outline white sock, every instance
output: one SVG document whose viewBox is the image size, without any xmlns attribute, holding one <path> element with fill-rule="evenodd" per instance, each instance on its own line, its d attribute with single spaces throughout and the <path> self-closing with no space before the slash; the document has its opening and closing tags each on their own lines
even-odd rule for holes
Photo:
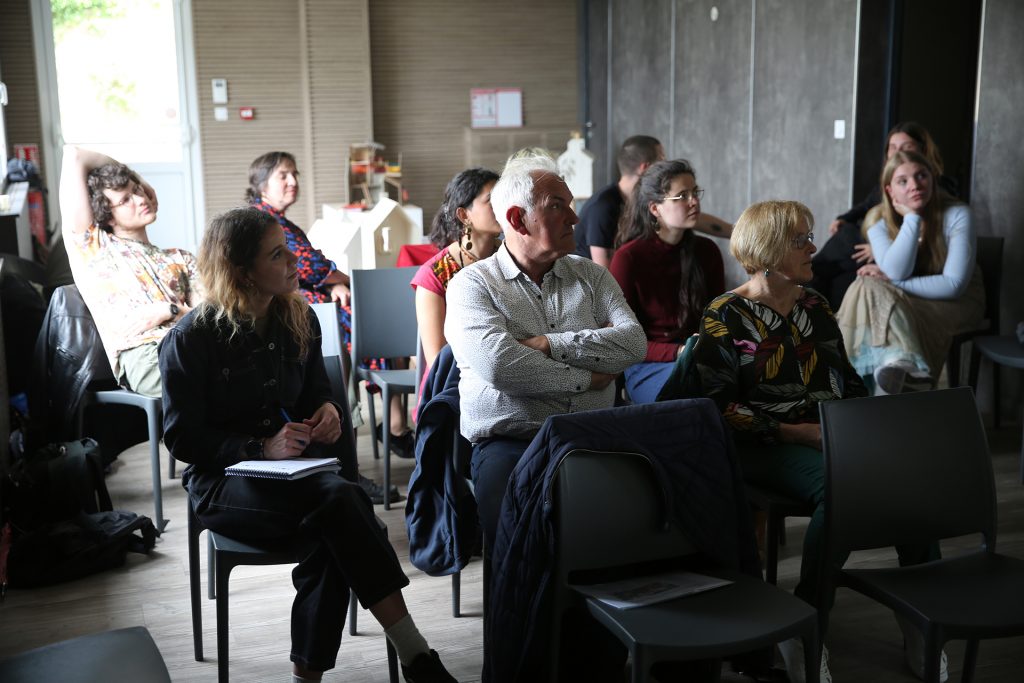
<svg viewBox="0 0 1024 683">
<path fill-rule="evenodd" d="M 386 637 L 391 641 L 397 652 L 398 657 L 403 665 L 409 666 L 418 655 L 425 653 L 429 655 L 429 645 L 416 626 L 411 616 L 407 615 L 385 630 Z"/>
</svg>

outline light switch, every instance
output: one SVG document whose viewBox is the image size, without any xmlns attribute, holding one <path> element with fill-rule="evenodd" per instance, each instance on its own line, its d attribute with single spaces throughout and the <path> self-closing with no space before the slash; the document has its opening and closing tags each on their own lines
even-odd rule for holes
<svg viewBox="0 0 1024 683">
<path fill-rule="evenodd" d="M 214 117 L 216 121 L 228 121 L 228 111 L 227 107 L 222 106 L 214 107 Z"/>
<path fill-rule="evenodd" d="M 834 120 L 834 138 L 840 140 L 845 139 L 846 135 L 846 125 L 845 120 L 840 119 L 838 120 Z"/>
<path fill-rule="evenodd" d="M 220 78 L 211 79 L 212 91 L 212 100 L 214 104 L 226 104 L 228 101 L 228 89 L 226 79 Z"/>
</svg>

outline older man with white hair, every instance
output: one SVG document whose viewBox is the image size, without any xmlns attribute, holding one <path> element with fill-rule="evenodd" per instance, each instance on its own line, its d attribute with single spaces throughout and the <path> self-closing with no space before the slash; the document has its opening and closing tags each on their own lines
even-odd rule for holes
<svg viewBox="0 0 1024 683">
<path fill-rule="evenodd" d="M 493 545 L 501 504 L 510 474 L 529 443 L 548 416 L 613 406 L 615 375 L 644 358 L 647 339 L 609 271 L 575 254 L 573 197 L 551 157 L 528 154 L 511 158 L 491 193 L 491 204 L 506 240 L 493 257 L 466 267 L 448 286 L 445 334 L 460 369 L 461 433 L 473 444 L 472 473 L 479 513 L 487 544 Z"/>
</svg>

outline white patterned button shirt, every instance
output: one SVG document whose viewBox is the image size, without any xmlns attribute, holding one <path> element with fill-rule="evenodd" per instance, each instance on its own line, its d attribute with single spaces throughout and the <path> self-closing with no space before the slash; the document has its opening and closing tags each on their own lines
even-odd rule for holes
<svg viewBox="0 0 1024 683">
<path fill-rule="evenodd" d="M 449 283 L 444 331 L 461 372 L 460 389 L 461 433 L 473 443 L 490 436 L 532 438 L 548 416 L 613 406 L 614 383 L 598 390 L 590 390 L 591 372 L 614 374 L 645 359 L 646 337 L 609 270 L 572 254 L 559 259 L 538 286 L 515 263 L 503 244 L 493 257 L 466 267 Z M 544 334 L 550 344 L 551 356 L 524 346 L 518 340 Z"/>
</svg>

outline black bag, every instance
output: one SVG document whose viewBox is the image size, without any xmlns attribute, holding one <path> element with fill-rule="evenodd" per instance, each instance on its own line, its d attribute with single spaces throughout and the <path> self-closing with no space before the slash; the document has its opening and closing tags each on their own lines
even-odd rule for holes
<svg viewBox="0 0 1024 683">
<path fill-rule="evenodd" d="M 36 587 L 71 580 L 123 565 L 128 551 L 148 553 L 155 544 L 156 530 L 150 518 L 130 512 L 117 510 L 87 514 L 83 512 L 72 518 L 44 525 L 14 541 L 9 553 L 7 570 L 9 584 L 18 587 Z"/>
<path fill-rule="evenodd" d="M 105 482 L 99 445 L 91 437 L 75 441 L 48 445 L 16 461 L 4 485 L 5 519 L 11 523 L 15 534 L 27 533 L 46 524 L 72 518 L 81 512 L 92 513 L 112 510 L 112 504 Z"/>
</svg>

